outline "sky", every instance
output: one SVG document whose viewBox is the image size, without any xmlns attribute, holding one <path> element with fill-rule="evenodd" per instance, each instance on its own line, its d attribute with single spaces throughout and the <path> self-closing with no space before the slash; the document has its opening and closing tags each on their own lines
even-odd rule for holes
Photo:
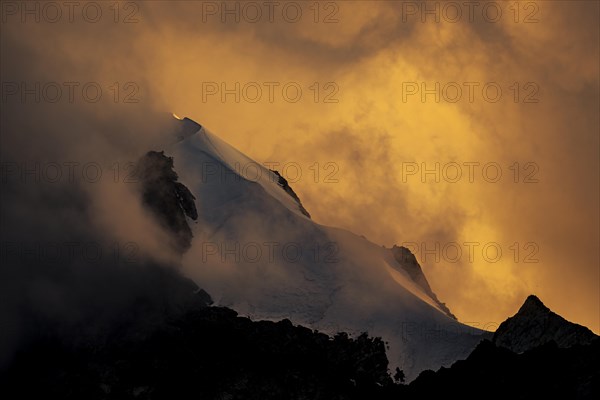
<svg viewBox="0 0 600 400">
<path fill-rule="evenodd" d="M 415 252 L 435 293 L 461 321 L 473 324 L 499 323 L 513 314 L 531 292 L 558 314 L 600 333 L 599 184 L 599 3 L 594 1 L 446 2 L 355 1 L 221 2 L 179 1 L 50 3 L 5 2 L 1 3 L 2 161 L 39 158 L 105 162 L 128 159 L 160 143 L 158 112 L 190 117 L 246 154 L 282 172 L 317 223 L 345 228 L 387 247 L 403 244 Z M 148 236 L 149 246 L 160 238 L 145 222 L 140 210 L 115 195 L 113 186 L 96 185 L 89 192 L 99 210 L 93 225 L 112 232 L 135 230 Z"/>
</svg>

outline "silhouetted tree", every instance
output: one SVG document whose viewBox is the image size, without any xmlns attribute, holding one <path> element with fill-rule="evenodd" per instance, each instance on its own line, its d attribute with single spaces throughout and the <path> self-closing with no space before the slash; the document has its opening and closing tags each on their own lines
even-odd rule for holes
<svg viewBox="0 0 600 400">
<path fill-rule="evenodd" d="M 405 376 L 404 372 L 397 367 L 396 368 L 395 373 L 393 379 L 394 377 L 395 382 L 399 382 L 404 383 L 405 381 Z"/>
</svg>

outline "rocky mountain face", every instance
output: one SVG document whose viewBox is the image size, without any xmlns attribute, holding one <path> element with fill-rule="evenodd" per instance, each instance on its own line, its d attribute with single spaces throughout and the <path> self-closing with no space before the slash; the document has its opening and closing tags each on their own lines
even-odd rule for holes
<svg viewBox="0 0 600 400">
<path fill-rule="evenodd" d="M 521 353 L 546 343 L 553 342 L 561 348 L 566 348 L 576 345 L 588 345 L 599 337 L 586 327 L 568 321 L 550 310 L 535 295 L 530 295 L 516 314 L 505 321 L 499 326 L 493 337 L 493 343 L 517 353 Z"/>
<path fill-rule="evenodd" d="M 177 181 L 179 177 L 173 168 L 173 158 L 165 156 L 163 152 L 150 151 L 139 160 L 135 172 L 141 186 L 142 198 L 143 202 L 153 213 L 163 227 L 169 232 L 172 239 L 170 245 L 178 254 L 182 254 L 190 248 L 193 235 L 185 216 L 197 221 L 198 213 L 194 202 L 195 198 L 187 187 Z"/>
<path fill-rule="evenodd" d="M 299 208 L 302 213 L 309 218 L 312 218 L 307 210 L 306 210 L 301 201 L 295 192 L 291 187 L 288 182 L 279 172 L 275 170 L 271 170 L 272 174 L 273 172 L 277 178 L 277 182 L 280 187 L 290 196 L 298 203 Z"/>
<path fill-rule="evenodd" d="M 430 296 L 448 316 L 456 320 L 456 317 L 452 314 L 447 306 L 438 299 L 436 294 L 432 290 L 414 254 L 406 247 L 394 245 L 391 250 L 392 253 L 399 266 L 409 275 L 412 280 L 424 290 L 426 294 Z"/>
</svg>

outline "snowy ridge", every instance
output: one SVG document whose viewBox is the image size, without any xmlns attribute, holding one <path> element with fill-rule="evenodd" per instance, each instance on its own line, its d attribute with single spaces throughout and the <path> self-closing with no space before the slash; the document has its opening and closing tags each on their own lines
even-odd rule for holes
<svg viewBox="0 0 600 400">
<path fill-rule="evenodd" d="M 194 237 L 191 250 L 185 255 L 183 262 L 186 272 L 221 305 L 230 307 L 255 319 L 279 320 L 284 318 L 332 334 L 342 331 L 357 334 L 364 332 L 381 337 L 389 344 L 388 355 L 391 370 L 399 366 L 410 380 L 426 369 L 436 370 L 468 355 L 486 333 L 457 322 L 430 289 L 400 264 L 392 251 L 345 230 L 317 224 L 303 213 L 300 204 L 278 182 L 278 175 L 260 165 L 205 129 L 200 129 L 167 149 L 167 154 L 174 157 L 175 167 L 181 182 L 187 186 L 195 197 L 199 217 L 197 222 L 190 221 Z"/>
<path fill-rule="evenodd" d="M 283 190 L 279 184 L 279 175 L 259 164 L 202 127 L 197 125 L 199 128 L 194 135 L 190 135 L 184 139 L 187 146 L 193 147 L 196 151 L 205 153 L 208 157 L 212 158 L 214 162 L 207 162 L 203 165 L 206 178 L 210 174 L 218 174 L 221 179 L 234 179 L 234 175 L 249 181 L 258 183 L 271 196 L 276 199 L 288 209 L 299 215 L 304 216 L 297 202 L 288 194 Z M 184 122 L 192 120 L 185 118 Z"/>
</svg>

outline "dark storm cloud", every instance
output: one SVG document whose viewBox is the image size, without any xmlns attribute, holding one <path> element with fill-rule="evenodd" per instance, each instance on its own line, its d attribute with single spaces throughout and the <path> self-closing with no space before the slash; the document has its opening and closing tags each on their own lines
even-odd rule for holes
<svg viewBox="0 0 600 400">
<path fill-rule="evenodd" d="M 131 321 L 130 306 L 141 299 L 153 310 L 163 301 L 165 306 L 182 293 L 165 286 L 159 264 L 176 265 L 176 257 L 163 247 L 164 233 L 141 206 L 135 183 L 126 183 L 131 165 L 146 151 L 160 148 L 173 139 L 168 136 L 173 118 L 163 110 L 157 112 L 141 59 L 135 60 L 128 34 L 96 26 L 60 24 L 11 23 L 2 24 L 1 47 L 2 59 L 1 68 L 2 92 L 0 121 L 2 170 L 1 174 L 0 279 L 0 368 L 6 366 L 14 354 L 34 335 L 60 332 L 65 340 L 73 344 L 106 333 L 121 321 Z M 136 89 L 132 102 L 125 101 L 131 87 L 124 87 L 129 81 Z"/>
</svg>

